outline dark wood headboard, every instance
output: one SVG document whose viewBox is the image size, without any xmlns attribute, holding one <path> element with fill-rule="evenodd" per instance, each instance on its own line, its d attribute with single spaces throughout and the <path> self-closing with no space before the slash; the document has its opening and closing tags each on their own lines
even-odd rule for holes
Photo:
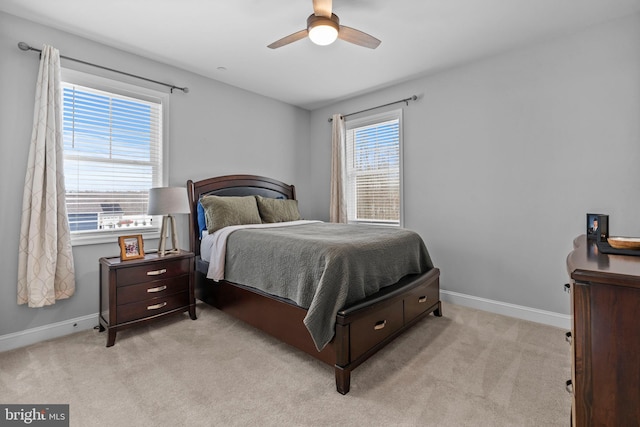
<svg viewBox="0 0 640 427">
<path fill-rule="evenodd" d="M 266 197 L 292 199 L 296 200 L 295 187 L 274 179 L 252 175 L 227 175 L 198 181 L 187 180 L 187 186 L 191 215 L 189 224 L 190 250 L 200 256 L 200 241 L 197 210 L 197 203 L 202 195 L 235 196 L 260 195 Z"/>
</svg>

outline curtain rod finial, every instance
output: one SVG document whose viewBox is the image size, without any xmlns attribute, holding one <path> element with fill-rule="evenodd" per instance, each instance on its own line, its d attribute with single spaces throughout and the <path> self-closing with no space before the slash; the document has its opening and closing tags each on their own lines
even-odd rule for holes
<svg viewBox="0 0 640 427">
<path fill-rule="evenodd" d="M 31 48 L 27 43 L 23 42 L 19 42 L 18 45 L 19 49 L 25 51 L 27 51 L 31 49 Z"/>
</svg>

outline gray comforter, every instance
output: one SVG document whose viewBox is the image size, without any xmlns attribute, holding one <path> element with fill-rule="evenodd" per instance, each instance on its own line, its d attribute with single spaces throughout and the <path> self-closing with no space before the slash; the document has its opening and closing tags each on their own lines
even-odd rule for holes
<svg viewBox="0 0 640 427">
<path fill-rule="evenodd" d="M 330 342 L 334 334 L 336 314 L 341 308 L 376 292 L 381 288 L 395 283 L 407 274 L 423 273 L 434 267 L 424 243 L 418 234 L 408 230 L 379 226 L 314 223 L 287 227 L 237 230 L 230 234 L 227 241 L 225 272 L 225 279 L 231 282 L 252 286 L 273 295 L 292 300 L 298 305 L 308 310 L 304 322 L 319 351 Z"/>
</svg>

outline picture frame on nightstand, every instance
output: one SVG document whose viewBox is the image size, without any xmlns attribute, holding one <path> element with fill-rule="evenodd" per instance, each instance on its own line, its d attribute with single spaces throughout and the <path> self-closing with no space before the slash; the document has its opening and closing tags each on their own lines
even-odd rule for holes
<svg viewBox="0 0 640 427">
<path fill-rule="evenodd" d="M 120 236 L 118 240 L 120 248 L 120 257 L 121 261 L 140 259 L 144 258 L 144 254 L 143 239 L 141 234 L 138 235 Z"/>
<path fill-rule="evenodd" d="M 588 239 L 593 240 L 597 242 L 604 241 L 606 242 L 609 235 L 609 216 L 604 214 L 586 213 L 586 234 Z"/>
</svg>

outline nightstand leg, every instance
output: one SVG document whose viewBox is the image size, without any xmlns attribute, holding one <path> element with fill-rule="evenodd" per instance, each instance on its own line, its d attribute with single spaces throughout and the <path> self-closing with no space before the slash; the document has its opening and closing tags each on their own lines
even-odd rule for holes
<svg viewBox="0 0 640 427">
<path fill-rule="evenodd" d="M 197 320 L 196 312 L 195 307 L 194 305 L 190 305 L 189 312 L 190 318 L 193 320 Z"/>
<path fill-rule="evenodd" d="M 106 347 L 110 347 L 114 345 L 116 336 L 116 330 L 109 328 L 108 331 L 108 335 Z"/>
</svg>

